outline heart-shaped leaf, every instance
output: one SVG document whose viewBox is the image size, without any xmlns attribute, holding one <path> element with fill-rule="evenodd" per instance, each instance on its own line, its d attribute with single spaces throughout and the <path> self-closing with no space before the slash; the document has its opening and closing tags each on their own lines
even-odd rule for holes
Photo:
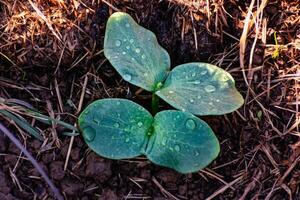
<svg viewBox="0 0 300 200">
<path fill-rule="evenodd" d="M 79 117 L 79 126 L 82 131 L 83 137 L 90 148 L 98 154 L 105 157 L 113 159 L 120 159 L 136 157 L 142 154 L 142 150 L 148 141 L 148 132 L 153 122 L 153 118 L 149 112 L 137 104 L 131 101 L 123 99 L 103 99 L 94 102 L 87 107 L 81 114 Z"/>
<path fill-rule="evenodd" d="M 117 12 L 111 15 L 107 23 L 104 42 L 104 53 L 112 65 L 122 77 L 125 80 L 135 85 L 143 88 L 149 91 L 154 91 L 158 83 L 163 82 L 166 77 L 170 67 L 170 59 L 168 54 L 158 43 L 155 35 L 150 31 L 140 26 L 134 21 L 130 15 L 122 12 Z"/>
<path fill-rule="evenodd" d="M 229 73 L 219 67 L 206 63 L 188 63 L 186 64 L 180 65 L 174 68 L 170 73 L 162 88 L 156 92 L 157 95 L 176 108 L 197 115 L 220 115 L 232 112 L 240 107 L 243 103 L 243 98 L 235 87 L 235 81 Z"/>
<path fill-rule="evenodd" d="M 171 168 L 183 173 L 195 172 L 205 167 L 217 157 L 220 148 L 218 140 L 209 126 L 205 122 L 190 114 L 185 112 L 169 110 L 167 111 L 163 111 L 157 114 L 154 119 L 154 131 L 150 139 L 146 152 L 147 157 L 153 162 L 159 165 Z"/>
</svg>

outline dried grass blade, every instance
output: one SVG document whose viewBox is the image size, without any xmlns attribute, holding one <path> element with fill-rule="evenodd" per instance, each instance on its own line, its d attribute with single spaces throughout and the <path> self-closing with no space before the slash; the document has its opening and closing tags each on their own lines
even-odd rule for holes
<svg viewBox="0 0 300 200">
<path fill-rule="evenodd" d="M 40 133 L 36 128 L 32 127 L 30 123 L 29 123 L 23 118 L 19 116 L 17 116 L 13 114 L 8 111 L 4 110 L 0 110 L 0 114 L 1 114 L 7 117 L 12 120 L 19 126 L 24 130 L 34 137 L 42 141 L 44 140 Z"/>
</svg>

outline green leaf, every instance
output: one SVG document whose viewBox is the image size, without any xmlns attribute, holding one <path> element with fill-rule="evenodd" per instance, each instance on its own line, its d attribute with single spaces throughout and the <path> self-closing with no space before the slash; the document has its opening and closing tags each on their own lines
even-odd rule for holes
<svg viewBox="0 0 300 200">
<path fill-rule="evenodd" d="M 172 70 L 162 88 L 156 92 L 156 94 L 174 107 L 181 110 L 189 112 L 196 115 L 221 115 L 232 112 L 240 107 L 244 102 L 243 98 L 235 87 L 235 81 L 229 73 L 219 67 L 205 63 L 186 63 L 188 64 L 183 64 L 176 67 Z"/>
<path fill-rule="evenodd" d="M 135 157 L 142 154 L 142 150 L 148 141 L 148 131 L 153 123 L 153 118 L 149 112 L 137 104 L 131 101 L 123 99 L 101 99 L 103 100 L 98 100 L 89 105 L 81 114 L 78 122 L 84 138 L 89 147 L 98 154 L 105 157 L 113 159 L 122 159 Z"/>
<path fill-rule="evenodd" d="M 104 53 L 112 65 L 122 77 L 125 80 L 135 85 L 143 88 L 149 91 L 154 91 L 158 83 L 163 82 L 166 77 L 170 67 L 170 59 L 168 54 L 158 43 L 155 35 L 150 31 L 140 26 L 134 21 L 130 15 L 122 12 L 116 12 L 110 16 L 107 23 L 104 42 Z"/>
<path fill-rule="evenodd" d="M 150 139 L 146 152 L 147 157 L 153 162 L 159 165 L 171 168 L 177 170 L 178 172 L 185 173 L 195 172 L 205 167 L 215 159 L 219 152 L 219 143 L 211 128 L 203 121 L 189 113 L 178 111 L 169 110 L 167 111 L 163 111 L 157 114 L 154 119 L 154 132 Z"/>
</svg>

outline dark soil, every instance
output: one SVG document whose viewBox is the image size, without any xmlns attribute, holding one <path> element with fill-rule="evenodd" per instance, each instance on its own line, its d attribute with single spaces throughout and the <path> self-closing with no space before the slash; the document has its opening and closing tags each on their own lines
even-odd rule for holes
<svg viewBox="0 0 300 200">
<path fill-rule="evenodd" d="M 223 116 L 204 117 L 214 130 L 221 144 L 221 152 L 217 159 L 203 171 L 193 174 L 183 175 L 169 169 L 154 165 L 142 157 L 136 159 L 116 161 L 103 158 L 90 151 L 80 135 L 75 137 L 66 171 L 64 167 L 71 138 L 63 135 L 64 129 L 57 127 L 59 142 L 53 137 L 53 128 L 33 121 L 34 125 L 41 129 L 47 141 L 43 143 L 20 133 L 14 126 L 0 116 L 0 120 L 9 127 L 36 158 L 66 198 L 87 200 L 94 199 L 175 199 L 205 199 L 216 192 L 221 192 L 213 199 L 272 199 L 276 200 L 289 199 L 300 199 L 299 187 L 300 179 L 299 163 L 295 165 L 282 181 L 283 176 L 299 156 L 299 147 L 294 145 L 298 141 L 297 130 L 289 130 L 295 134 L 286 133 L 289 127 L 291 116 L 290 112 L 279 109 L 281 101 L 289 108 L 288 100 L 293 101 L 293 92 L 286 88 L 289 82 L 284 82 L 285 86 L 280 85 L 274 89 L 268 97 L 260 98 L 260 103 L 274 114 L 259 116 L 260 104 L 250 100 L 237 112 Z M 148 108 L 150 99 L 147 91 L 137 94 L 138 88 L 126 83 L 111 66 L 102 53 L 98 53 L 102 48 L 106 21 L 113 9 L 105 3 L 93 4 L 88 1 L 86 5 L 80 4 L 79 10 L 92 9 L 78 25 L 87 35 L 75 29 L 60 29 L 62 34 L 74 39 L 75 46 L 71 52 L 69 43 L 64 52 L 59 67 L 58 63 L 63 49 L 54 36 L 37 35 L 33 41 L 22 42 L 13 40 L 13 46 L 1 39 L 1 51 L 13 61 L 15 66 L 2 57 L 0 61 L 0 97 L 20 99 L 29 103 L 45 114 L 51 113 L 50 104 L 57 118 L 72 124 L 76 122 L 77 108 L 86 75 L 88 80 L 83 103 L 83 108 L 96 99 L 115 97 L 130 99 Z M 225 1 L 224 7 L 232 17 L 227 16 L 228 27 L 220 22 L 216 28 L 214 20 L 207 26 L 208 19 L 206 15 L 187 4 L 182 4 L 178 1 L 139 0 L 110 1 L 116 8 L 129 13 L 142 25 L 155 33 L 159 42 L 170 54 L 173 67 L 179 64 L 195 61 L 215 63 L 230 72 L 235 79 L 238 90 L 246 97 L 248 87 L 244 81 L 238 59 L 238 49 L 220 61 L 223 55 L 239 43 L 228 34 L 240 39 L 243 27 L 239 24 L 244 17 L 250 2 Z M 6 138 L 0 133 L 0 199 L 53 199 L 49 188 L 30 163 L 20 155 L 20 151 Z M 254 68 L 266 63 L 260 74 L 256 74 L 253 86 L 257 95 L 266 90 L 265 83 L 268 70 L 273 70 L 270 76 L 276 80 L 287 66 L 293 68 L 286 51 L 276 62 L 265 54 L 264 47 L 258 46 L 255 51 Z M 287 33 L 281 24 L 287 15 L 292 16 L 293 10 L 284 15 L 285 4 L 275 1 L 268 3 L 264 14 L 268 21 L 268 27 L 278 31 L 282 30 L 282 44 L 288 43 L 294 38 L 299 37 L 299 25 Z M 56 90 L 56 80 L 63 104 L 63 111 L 60 107 Z M 250 38 L 245 55 L 248 61 L 253 38 Z M 270 33 L 267 37 L 267 44 L 274 44 L 274 36 Z M 71 12 L 65 17 L 75 21 L 76 17 Z M 0 2 L 2 15 L 7 15 L 4 11 L 5 5 Z M 172 108 L 162 102 L 161 110 Z M 282 89 L 292 96 L 281 96 Z M 77 65 L 72 66 L 79 58 L 84 58 Z M 50 0 L 40 6 L 51 6 Z M 275 128 L 285 133 L 280 135 L 276 132 Z M 191 19 L 190 8 L 193 13 L 193 22 Z M 296 8 L 298 1 L 293 1 Z M 212 19 L 216 19 L 214 12 Z M 223 29 L 227 34 L 222 34 Z"/>
</svg>

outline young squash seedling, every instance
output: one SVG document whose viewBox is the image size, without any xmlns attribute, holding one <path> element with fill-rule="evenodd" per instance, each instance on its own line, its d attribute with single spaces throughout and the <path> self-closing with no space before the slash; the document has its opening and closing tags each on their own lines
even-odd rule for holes
<svg viewBox="0 0 300 200">
<path fill-rule="evenodd" d="M 104 43 L 104 54 L 123 79 L 152 93 L 152 110 L 154 117 L 145 109 L 139 105 L 131 101 L 123 99 L 104 99 L 95 101 L 81 113 L 78 123 L 84 138 L 89 147 L 99 155 L 113 159 L 124 159 L 144 155 L 154 163 L 177 170 L 178 172 L 185 173 L 195 172 L 205 167 L 216 158 L 219 152 L 219 142 L 210 127 L 203 121 L 194 115 L 222 115 L 238 109 L 243 103 L 243 98 L 236 89 L 234 80 L 229 73 L 218 67 L 210 64 L 196 62 L 179 65 L 170 71 L 170 58 L 168 53 L 159 45 L 155 36 L 152 32 L 140 26 L 127 13 L 116 12 L 108 19 Z M 158 107 L 158 96 L 180 111 L 168 110 L 157 113 Z"/>
</svg>

